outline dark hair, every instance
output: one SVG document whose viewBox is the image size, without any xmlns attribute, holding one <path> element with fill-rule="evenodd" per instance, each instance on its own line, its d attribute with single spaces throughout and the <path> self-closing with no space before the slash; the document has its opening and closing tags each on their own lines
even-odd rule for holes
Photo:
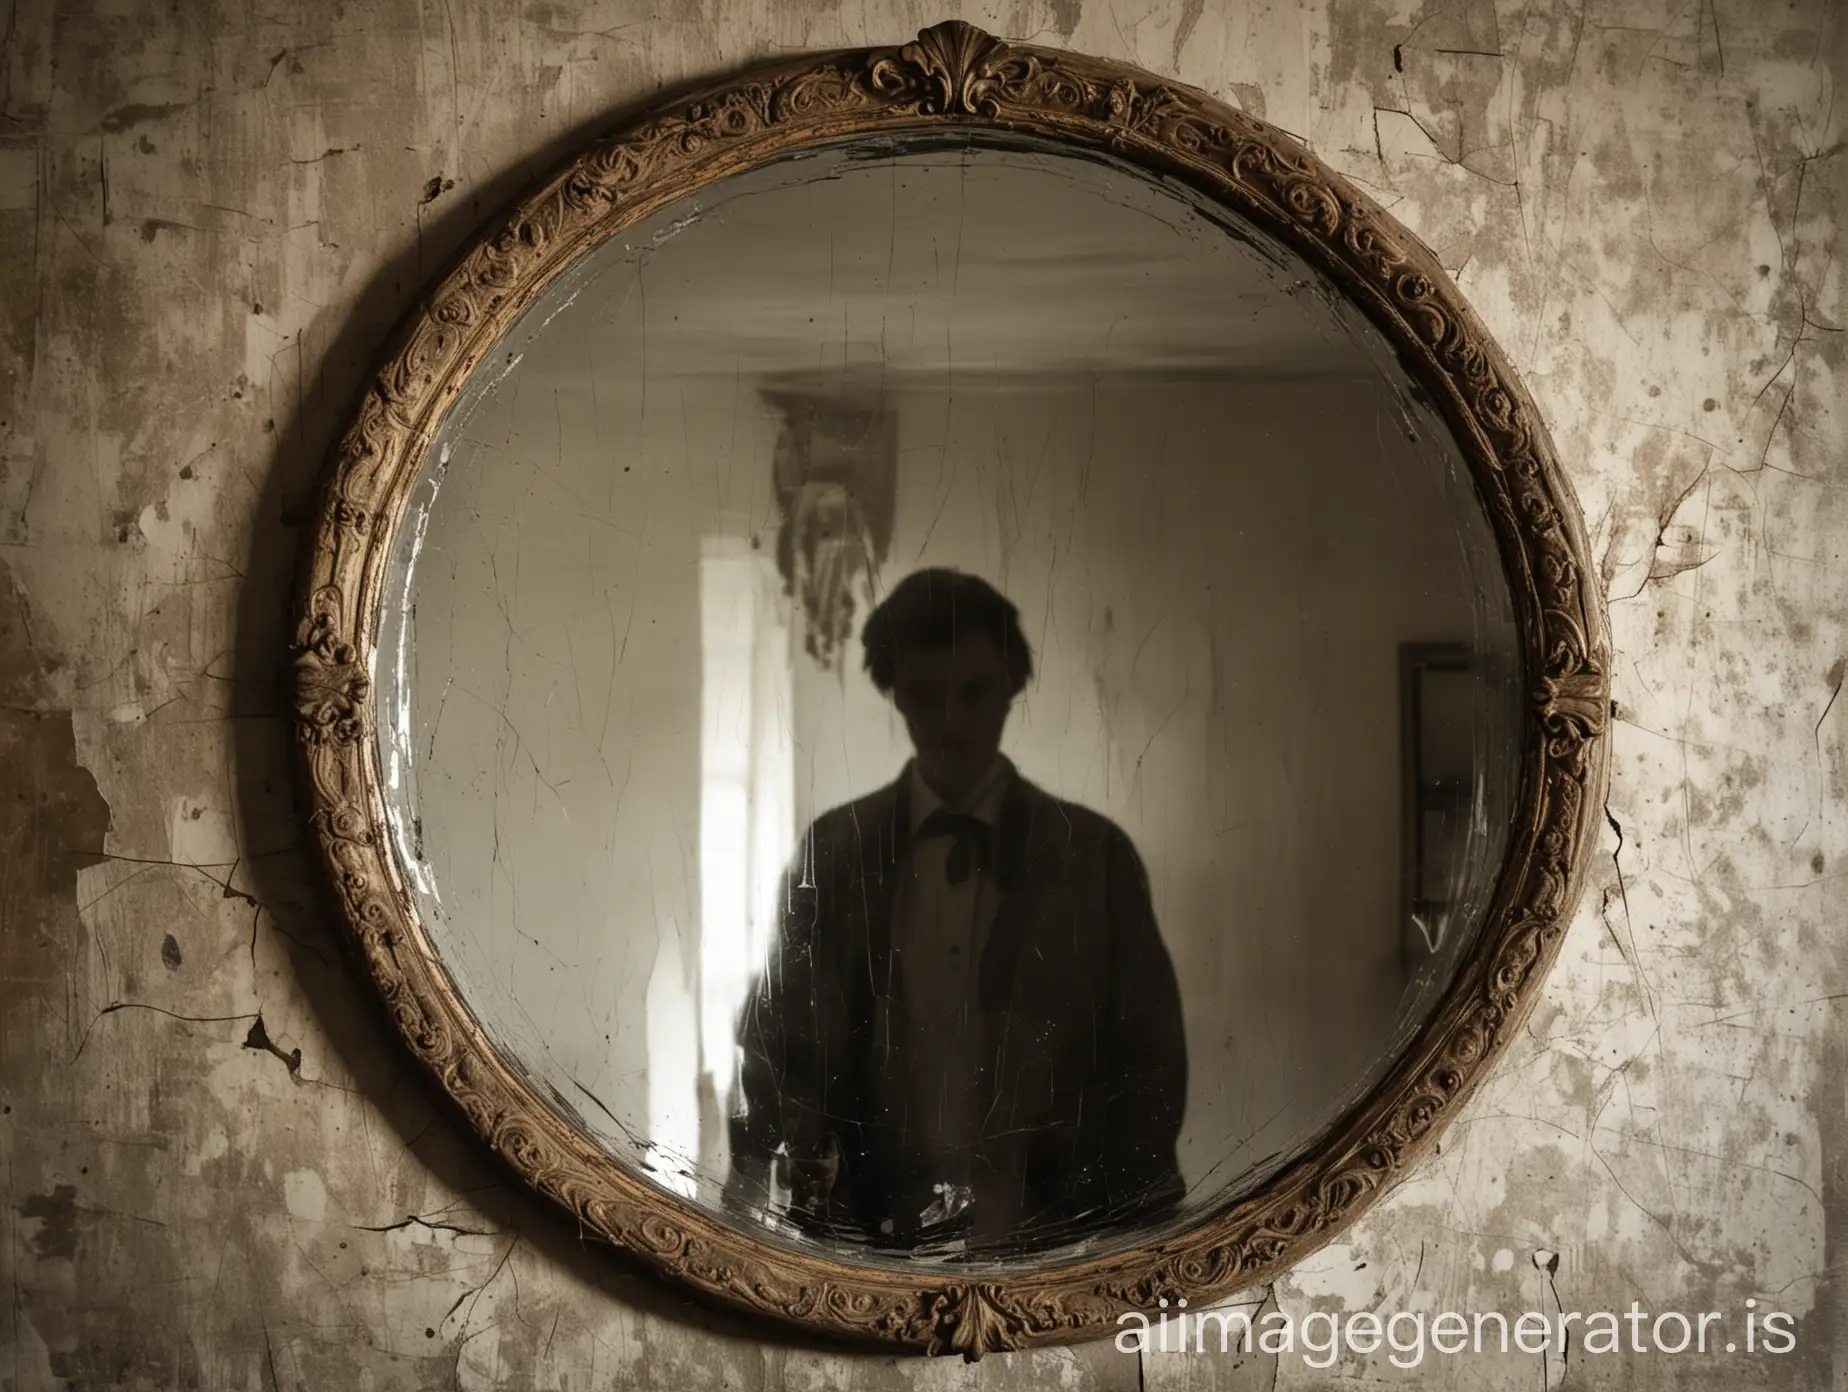
<svg viewBox="0 0 1848 1392">
<path fill-rule="evenodd" d="M 871 613 L 862 632 L 866 672 L 880 693 L 890 693 L 896 681 L 899 656 L 907 650 L 948 647 L 963 633 L 986 634 L 994 641 L 1008 667 L 1013 695 L 1022 691 L 1033 670 L 1031 650 L 1020 626 L 1018 608 L 985 581 L 975 576 L 942 567 L 915 571 L 898 584 Z"/>
</svg>

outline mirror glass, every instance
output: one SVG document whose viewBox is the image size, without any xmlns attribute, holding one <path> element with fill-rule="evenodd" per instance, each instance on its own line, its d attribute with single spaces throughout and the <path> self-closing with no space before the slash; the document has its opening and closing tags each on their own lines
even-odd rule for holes
<svg viewBox="0 0 1848 1392">
<path fill-rule="evenodd" d="M 732 175 L 601 244 L 551 287 L 479 367 L 430 447 L 386 575 L 375 680 L 378 753 L 397 860 L 434 947 L 497 1050 L 586 1135 L 653 1183 L 754 1230 L 870 1263 L 1016 1263 L 1133 1243 L 1227 1202 L 1303 1151 L 1363 1095 L 1436 1005 L 1495 888 L 1518 778 L 1521 676 L 1512 608 L 1494 539 L 1455 444 L 1380 334 L 1304 261 L 1190 190 L 1104 158 L 1015 136 L 967 133 L 827 146 Z"/>
</svg>

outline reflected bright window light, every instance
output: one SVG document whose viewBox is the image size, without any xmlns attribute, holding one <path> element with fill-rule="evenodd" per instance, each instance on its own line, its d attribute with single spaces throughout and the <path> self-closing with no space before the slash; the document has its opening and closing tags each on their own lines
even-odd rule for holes
<svg viewBox="0 0 1848 1392">
<path fill-rule="evenodd" d="M 696 1195 L 695 1161 L 699 1153 L 700 1119 L 696 1102 L 698 1061 L 695 1043 L 683 1026 L 692 1005 L 678 924 L 666 921 L 646 995 L 648 1067 L 649 1139 L 646 1166 L 656 1180 L 669 1189 L 690 1198 Z"/>
<path fill-rule="evenodd" d="M 792 853 L 794 834 L 794 758 L 790 632 L 787 600 L 771 557 L 752 548 L 746 535 L 714 535 L 701 540 L 700 631 L 702 650 L 701 726 L 699 1034 L 702 1092 L 712 1099 L 705 1118 L 720 1134 L 706 1137 L 703 1159 L 715 1164 L 737 1077 L 736 1022 L 753 974 L 772 936 L 779 881 Z"/>
</svg>

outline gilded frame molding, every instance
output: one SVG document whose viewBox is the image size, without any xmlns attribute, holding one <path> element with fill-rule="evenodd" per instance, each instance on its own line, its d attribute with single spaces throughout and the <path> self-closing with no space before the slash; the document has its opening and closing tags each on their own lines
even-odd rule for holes
<svg viewBox="0 0 1848 1392">
<path fill-rule="evenodd" d="M 655 106 L 592 144 L 490 225 L 399 325 L 327 463 L 294 601 L 290 675 L 298 792 L 316 861 L 357 959 L 409 1049 L 493 1152 L 582 1226 L 707 1297 L 831 1337 L 964 1356 L 1109 1334 L 1120 1313 L 1184 1294 L 1195 1308 L 1269 1278 L 1342 1230 L 1432 1145 L 1530 1010 L 1570 917 L 1601 816 L 1607 770 L 1609 659 L 1606 619 L 1577 504 L 1535 409 L 1502 353 L 1420 241 L 1288 135 L 1212 98 L 1119 63 L 1007 42 L 951 21 L 900 47 L 822 53 L 749 70 Z M 584 1138 L 497 1055 L 431 951 L 389 846 L 370 700 L 384 565 L 416 471 L 448 405 L 506 329 L 563 271 L 604 238 L 730 172 L 820 141 L 951 127 L 1027 132 L 1114 155 L 1190 184 L 1292 248 L 1333 281 L 1386 336 L 1451 428 L 1493 525 L 1516 611 L 1527 689 L 1516 819 L 1489 916 L 1437 1010 L 1380 1084 L 1313 1149 L 1232 1205 L 1149 1244 L 1004 1276 L 850 1265 L 748 1233 L 646 1181 Z"/>
</svg>

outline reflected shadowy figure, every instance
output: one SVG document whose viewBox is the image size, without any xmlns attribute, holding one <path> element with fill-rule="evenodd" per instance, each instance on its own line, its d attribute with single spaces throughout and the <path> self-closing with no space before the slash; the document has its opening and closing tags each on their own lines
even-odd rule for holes
<svg viewBox="0 0 1848 1392">
<path fill-rule="evenodd" d="M 931 568 L 909 575 L 870 616 L 864 632 L 867 674 L 903 715 L 916 754 L 894 783 L 820 816 L 807 831 L 783 887 L 781 930 L 740 1017 L 741 1077 L 726 1195 L 734 1206 L 787 1221 L 811 1235 L 947 1252 L 1052 1244 L 1118 1224 L 1156 1220 L 1171 1212 L 1184 1189 L 1174 1154 L 1186 1093 L 1186 1059 L 1178 987 L 1154 917 L 1145 869 L 1128 836 L 1107 818 L 1036 788 L 999 752 L 1004 723 L 1033 666 L 1015 606 L 980 578 Z"/>
</svg>

